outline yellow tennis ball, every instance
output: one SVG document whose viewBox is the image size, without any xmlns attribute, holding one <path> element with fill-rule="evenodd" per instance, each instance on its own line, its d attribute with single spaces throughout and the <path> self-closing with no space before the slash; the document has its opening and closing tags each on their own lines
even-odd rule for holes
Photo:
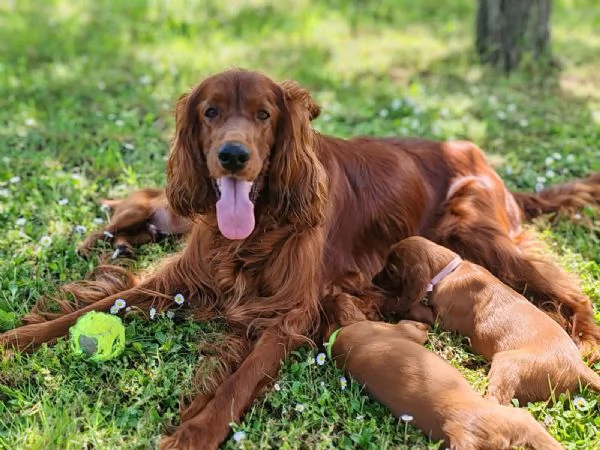
<svg viewBox="0 0 600 450">
<path fill-rule="evenodd" d="M 92 311 L 79 318 L 75 325 L 70 328 L 71 346 L 75 354 L 87 356 L 90 359 L 97 362 L 109 360 L 119 355 L 123 350 L 125 346 L 125 329 L 119 317 L 114 315 L 101 312 Z"/>
</svg>

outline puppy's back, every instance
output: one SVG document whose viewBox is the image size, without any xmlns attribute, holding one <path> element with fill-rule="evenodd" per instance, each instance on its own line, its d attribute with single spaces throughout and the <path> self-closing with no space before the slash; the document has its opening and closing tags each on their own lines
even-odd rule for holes
<svg viewBox="0 0 600 450">
<path fill-rule="evenodd" d="M 361 383 L 374 398 L 389 408 L 392 413 L 398 417 L 405 413 L 413 416 L 415 425 L 422 429 L 434 439 L 440 439 L 444 437 L 440 432 L 443 425 L 443 417 L 437 412 L 451 408 L 454 396 L 461 397 L 464 405 L 475 393 L 459 371 L 434 353 L 429 351 L 421 344 L 408 339 L 398 332 L 394 325 L 365 321 L 343 328 L 337 338 L 332 350 L 332 354 L 339 368 L 348 372 L 350 376 Z"/>
<path fill-rule="evenodd" d="M 439 356 L 425 348 L 419 332 L 400 323 L 396 325 L 366 321 L 362 321 L 343 328 L 333 346 L 332 354 L 337 366 L 363 385 L 374 398 L 387 407 L 397 417 L 406 414 L 413 416 L 415 425 L 434 440 L 444 439 L 447 445 L 459 445 L 453 448 L 501 450 L 517 445 L 527 445 L 531 448 L 542 450 L 557 450 L 563 447 L 526 411 L 500 405 L 484 399 L 475 391 L 456 369 Z"/>
</svg>

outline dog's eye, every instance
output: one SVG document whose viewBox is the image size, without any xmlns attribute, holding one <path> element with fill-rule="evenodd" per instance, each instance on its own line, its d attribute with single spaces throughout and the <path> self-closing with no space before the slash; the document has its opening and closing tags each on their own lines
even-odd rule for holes
<svg viewBox="0 0 600 450">
<path fill-rule="evenodd" d="M 216 117 L 219 113 L 219 112 L 216 108 L 212 107 L 210 107 L 206 109 L 204 115 L 208 118 L 212 118 Z"/>
<path fill-rule="evenodd" d="M 257 119 L 258 119 L 262 121 L 267 120 L 270 116 L 270 115 L 267 111 L 261 110 L 259 111 L 258 111 L 256 115 Z"/>
</svg>

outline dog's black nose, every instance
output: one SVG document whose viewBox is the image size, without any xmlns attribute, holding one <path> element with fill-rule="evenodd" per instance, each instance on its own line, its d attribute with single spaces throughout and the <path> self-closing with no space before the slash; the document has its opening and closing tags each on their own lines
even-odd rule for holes
<svg viewBox="0 0 600 450">
<path fill-rule="evenodd" d="M 246 165 L 249 159 L 249 151 L 246 146 L 239 143 L 226 143 L 220 148 L 218 155 L 218 160 L 224 168 L 232 172 L 238 171 Z"/>
</svg>

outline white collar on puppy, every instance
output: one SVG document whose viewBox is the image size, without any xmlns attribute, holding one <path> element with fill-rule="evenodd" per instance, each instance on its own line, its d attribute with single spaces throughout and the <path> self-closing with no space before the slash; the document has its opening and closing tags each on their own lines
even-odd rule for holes
<svg viewBox="0 0 600 450">
<path fill-rule="evenodd" d="M 455 257 L 445 268 L 434 277 L 428 285 L 427 292 L 431 292 L 434 286 L 441 281 L 448 275 L 454 271 L 460 264 L 463 261 L 460 256 Z"/>
</svg>

